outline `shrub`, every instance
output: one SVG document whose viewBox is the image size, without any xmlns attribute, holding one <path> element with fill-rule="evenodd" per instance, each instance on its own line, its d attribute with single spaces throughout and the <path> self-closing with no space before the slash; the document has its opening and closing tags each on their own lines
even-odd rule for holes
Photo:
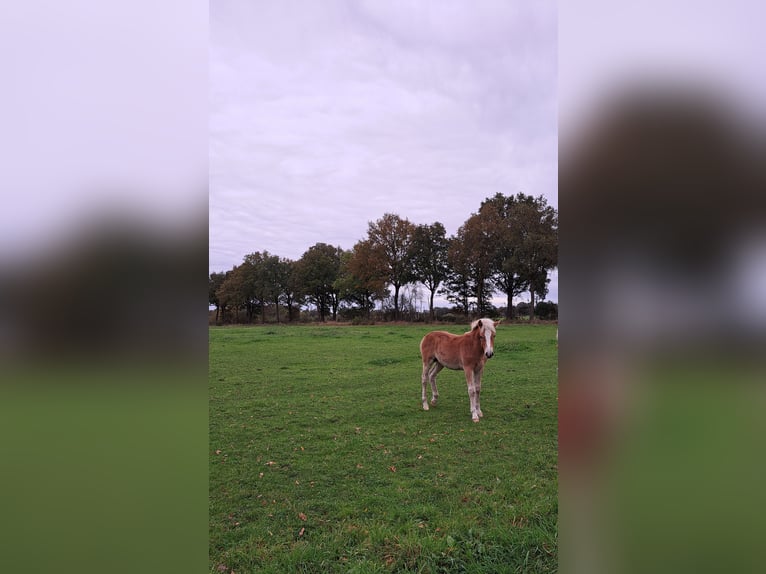
<svg viewBox="0 0 766 574">
<path fill-rule="evenodd" d="M 548 301 L 542 301 L 535 305 L 535 316 L 542 320 L 558 320 L 558 304 Z"/>
</svg>

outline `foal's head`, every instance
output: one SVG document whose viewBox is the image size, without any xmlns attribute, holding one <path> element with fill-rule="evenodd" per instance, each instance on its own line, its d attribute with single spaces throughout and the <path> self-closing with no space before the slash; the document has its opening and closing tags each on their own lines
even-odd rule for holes
<svg viewBox="0 0 766 574">
<path fill-rule="evenodd" d="M 494 354 L 494 340 L 496 332 L 495 326 L 501 322 L 499 321 L 495 322 L 487 318 L 483 318 L 473 322 L 471 325 L 471 330 L 478 329 L 479 336 L 484 353 L 487 358 L 491 358 Z"/>
</svg>

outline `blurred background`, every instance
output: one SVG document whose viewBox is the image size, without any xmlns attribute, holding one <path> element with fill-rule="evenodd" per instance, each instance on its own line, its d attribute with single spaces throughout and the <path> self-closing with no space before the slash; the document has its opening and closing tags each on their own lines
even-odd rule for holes
<svg viewBox="0 0 766 574">
<path fill-rule="evenodd" d="M 0 496 L 2 506 L 0 568 L 3 572 L 190 572 L 204 567 L 207 555 L 207 325 L 204 301 L 207 270 L 207 2 L 101 2 L 82 0 L 64 3 L 37 0 L 5 5 L 0 16 L 0 67 L 4 71 L 0 97 L 0 155 L 4 167 L 0 216 Z"/>
<path fill-rule="evenodd" d="M 614 3 L 587 1 L 559 5 L 560 217 L 560 563 L 562 572 L 760 572 L 766 555 L 762 542 L 766 529 L 764 438 L 766 311 L 766 130 L 766 81 L 761 64 L 766 47 L 760 24 L 766 15 L 765 6 L 740 1 L 712 6 L 689 2 Z"/>
</svg>

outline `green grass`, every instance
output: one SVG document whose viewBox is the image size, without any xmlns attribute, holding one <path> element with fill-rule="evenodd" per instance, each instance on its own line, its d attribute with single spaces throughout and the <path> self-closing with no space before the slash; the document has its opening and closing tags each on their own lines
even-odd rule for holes
<svg viewBox="0 0 766 574">
<path fill-rule="evenodd" d="M 557 364 L 555 325 L 502 325 L 497 328 L 496 353 L 485 368 L 482 391 L 483 421 L 472 424 L 464 373 L 445 369 L 439 376 L 440 404 L 427 412 L 421 410 L 419 341 L 431 326 L 272 326 L 211 329 L 209 361 L 210 513 L 210 572 L 227 572 L 553 572 L 557 570 Z M 445 329 L 460 334 L 467 328 L 458 324 Z"/>
</svg>

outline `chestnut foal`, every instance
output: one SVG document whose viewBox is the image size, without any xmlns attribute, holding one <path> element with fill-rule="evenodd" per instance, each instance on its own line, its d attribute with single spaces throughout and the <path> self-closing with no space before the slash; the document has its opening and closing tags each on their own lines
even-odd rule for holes
<svg viewBox="0 0 766 574">
<path fill-rule="evenodd" d="M 443 331 L 434 331 L 425 335 L 420 344 L 423 367 L 422 376 L 422 405 L 424 410 L 429 410 L 426 394 L 427 383 L 430 383 L 432 394 L 430 404 L 435 407 L 438 399 L 438 392 L 436 384 L 436 376 L 445 367 L 455 370 L 461 369 L 465 372 L 468 388 L 472 420 L 477 423 L 483 415 L 480 406 L 481 379 L 484 365 L 494 354 L 494 340 L 496 332 L 496 326 L 500 321 L 495 322 L 486 317 L 472 322 L 470 331 L 460 336 Z"/>
</svg>

